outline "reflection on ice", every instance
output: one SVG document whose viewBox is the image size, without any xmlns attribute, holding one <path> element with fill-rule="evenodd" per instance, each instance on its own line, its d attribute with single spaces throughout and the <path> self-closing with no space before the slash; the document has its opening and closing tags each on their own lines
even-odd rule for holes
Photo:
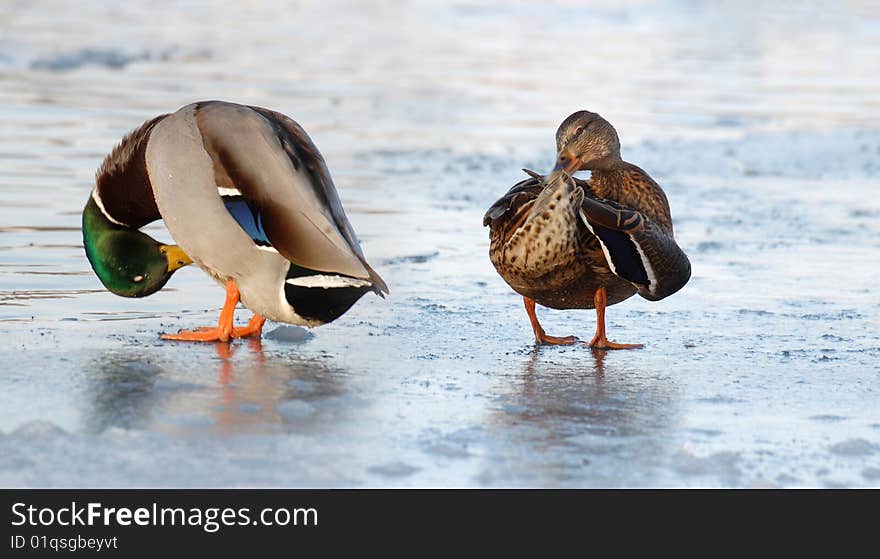
<svg viewBox="0 0 880 559">
<path fill-rule="evenodd" d="M 260 340 L 251 340 L 242 344 L 207 344 L 194 350 L 192 355 L 205 373 L 214 372 L 213 382 L 203 376 L 201 384 L 189 382 L 180 373 L 157 362 L 154 350 L 148 347 L 137 351 L 133 348 L 124 351 L 110 350 L 84 365 L 90 403 L 86 410 L 84 427 L 87 432 L 100 433 L 109 428 L 142 429 L 156 430 L 175 436 L 226 435 L 321 429 L 317 424 L 328 405 L 334 415 L 338 413 L 332 400 L 345 393 L 339 382 L 339 372 L 322 361 L 265 355 Z"/>
<path fill-rule="evenodd" d="M 500 436 L 510 430 L 513 434 L 508 441 L 524 459 L 506 467 L 514 469 L 492 481 L 503 485 L 521 477 L 533 477 L 555 485 L 620 485 L 613 472 L 636 466 L 642 479 L 628 481 L 642 485 L 658 482 L 658 472 L 666 463 L 675 443 L 672 427 L 678 411 L 679 390 L 673 373 L 651 372 L 651 364 L 624 364 L 616 359 L 606 363 L 607 351 L 599 350 L 561 351 L 542 347 L 522 357 L 521 372 L 497 388 L 498 404 L 492 416 Z M 485 475 L 492 475 L 491 460 Z"/>
</svg>

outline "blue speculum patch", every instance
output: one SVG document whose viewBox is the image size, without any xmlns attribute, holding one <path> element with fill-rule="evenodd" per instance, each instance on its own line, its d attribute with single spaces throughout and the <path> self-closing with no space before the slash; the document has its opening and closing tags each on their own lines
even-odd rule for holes
<svg viewBox="0 0 880 559">
<path fill-rule="evenodd" d="M 257 245 L 266 246 L 272 246 L 263 227 L 261 215 L 258 209 L 241 196 L 224 196 L 223 201 L 228 211 L 240 226 L 253 240 Z"/>
</svg>

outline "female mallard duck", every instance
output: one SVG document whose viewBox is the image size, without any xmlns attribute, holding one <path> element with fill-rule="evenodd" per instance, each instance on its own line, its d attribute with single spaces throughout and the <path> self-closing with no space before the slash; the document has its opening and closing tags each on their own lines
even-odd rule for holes
<svg viewBox="0 0 880 559">
<path fill-rule="evenodd" d="M 621 159 L 619 139 L 614 128 L 598 114 L 580 110 L 564 120 L 557 132 L 557 166 L 547 178 L 528 171 L 532 178 L 520 182 L 489 208 L 482 224 L 490 226 L 490 259 L 503 279 L 522 296 L 538 343 L 569 345 L 578 341 L 575 337 L 546 336 L 535 314 L 535 303 L 555 309 L 597 309 L 597 329 L 589 347 L 619 349 L 642 347 L 638 344 L 619 344 L 607 340 L 604 319 L 605 307 L 622 301 L 637 293 L 652 301 L 663 299 L 682 288 L 690 277 L 690 262 L 674 240 L 669 206 L 663 190 L 644 170 Z M 579 170 L 591 170 L 590 181 L 575 180 L 571 174 Z"/>
<path fill-rule="evenodd" d="M 155 117 L 128 135 L 105 159 L 97 174 L 96 185 L 83 212 L 84 247 L 93 269 L 107 289 L 121 296 L 142 297 L 160 290 L 176 270 L 193 261 L 226 288 L 226 300 L 217 326 L 163 335 L 164 339 L 198 341 L 227 341 L 233 337 L 260 336 L 265 319 L 309 326 L 324 324 L 342 316 L 365 292 L 388 293 L 386 284 L 368 264 L 342 206 L 324 160 L 304 130 L 288 116 L 267 109 L 216 101 L 193 103 L 172 114 Z M 161 218 L 178 245 L 161 244 L 137 229 Z M 234 310 L 239 300 L 255 313 L 247 327 L 233 327 Z"/>
</svg>

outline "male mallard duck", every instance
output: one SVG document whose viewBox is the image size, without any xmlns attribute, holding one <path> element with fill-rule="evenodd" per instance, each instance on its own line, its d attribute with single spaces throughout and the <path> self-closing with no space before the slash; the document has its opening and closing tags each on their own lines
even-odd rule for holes
<svg viewBox="0 0 880 559">
<path fill-rule="evenodd" d="M 163 335 L 164 340 L 227 341 L 232 337 L 260 336 L 265 319 L 309 326 L 324 324 L 342 316 L 365 292 L 388 293 L 387 286 L 366 260 L 342 206 L 324 160 L 302 127 L 285 115 L 267 109 L 210 100 L 185 106 L 176 112 L 151 119 L 128 135 L 105 159 L 98 172 L 95 187 L 83 213 L 84 248 L 93 269 L 108 290 L 126 297 L 145 297 L 162 288 L 175 271 L 193 261 L 226 288 L 226 300 L 217 326 Z M 178 245 L 163 245 L 137 229 L 161 218 Z M 255 313 L 247 327 L 233 327 L 234 309 L 239 301 Z"/>
<path fill-rule="evenodd" d="M 636 348 L 641 344 L 618 344 L 607 340 L 604 319 L 605 307 L 622 301 L 637 293 L 649 300 L 661 300 L 682 288 L 690 278 L 690 262 L 674 240 L 669 206 L 663 190 L 644 170 L 621 159 L 619 138 L 612 125 L 596 113 L 579 111 L 566 118 L 557 131 L 557 166 L 547 178 L 526 170 L 532 177 L 517 184 L 489 208 L 482 224 L 490 226 L 490 259 L 503 279 L 522 296 L 538 343 L 566 345 L 575 343 L 578 338 L 546 336 L 535 314 L 535 303 L 555 309 L 597 309 L 597 329 L 589 347 L 609 349 Z M 579 170 L 591 170 L 590 181 L 575 180 L 571 174 Z"/>
</svg>

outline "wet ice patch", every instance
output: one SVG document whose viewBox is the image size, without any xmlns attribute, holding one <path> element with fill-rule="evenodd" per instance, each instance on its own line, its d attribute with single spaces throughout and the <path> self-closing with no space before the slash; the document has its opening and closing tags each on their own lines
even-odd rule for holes
<svg viewBox="0 0 880 559">
<path fill-rule="evenodd" d="M 11 433 L 10 437 L 28 441 L 42 441 L 51 440 L 64 437 L 68 435 L 66 431 L 53 423 L 49 421 L 41 420 L 35 420 L 22 424 Z"/>
<path fill-rule="evenodd" d="M 320 387 L 320 386 L 317 382 L 298 378 L 294 378 L 287 382 L 298 394 L 306 395 L 315 393 Z"/>
<path fill-rule="evenodd" d="M 659 142 L 648 140 L 633 148 L 633 159 L 646 169 L 655 169 L 658 174 L 704 174 L 708 168 L 714 176 L 781 177 L 825 178 L 834 177 L 862 177 L 875 175 L 880 169 L 877 156 L 880 151 L 880 131 L 854 128 L 829 131 L 805 131 L 792 135 L 769 132 L 748 133 L 736 139 L 710 140 L 679 138 Z"/>
<path fill-rule="evenodd" d="M 697 402 L 703 403 L 714 404 L 741 404 L 746 402 L 745 400 L 725 395 L 717 394 L 711 397 L 699 398 L 698 397 Z"/>
<path fill-rule="evenodd" d="M 878 445 L 861 438 L 850 439 L 833 445 L 829 448 L 832 453 L 844 456 L 865 456 L 873 454 L 878 451 Z"/>
<path fill-rule="evenodd" d="M 120 69 L 134 62 L 149 60 L 153 57 L 148 51 L 143 51 L 132 53 L 114 49 L 86 48 L 66 53 L 60 53 L 38 58 L 32 61 L 30 65 L 32 69 L 38 70 L 61 71 L 73 70 L 83 66 L 92 65 L 102 66 L 115 69 Z"/>
<path fill-rule="evenodd" d="M 705 437 L 716 437 L 723 434 L 723 432 L 719 430 L 715 429 L 691 428 L 688 432 Z"/>
<path fill-rule="evenodd" d="M 465 446 L 453 444 L 446 442 L 441 442 L 425 447 L 425 451 L 430 454 L 441 457 L 454 459 L 467 458 L 471 456 L 471 454 Z"/>
<path fill-rule="evenodd" d="M 809 417 L 810 420 L 821 422 L 832 423 L 840 422 L 846 420 L 847 418 L 842 416 L 831 414 L 821 414 Z"/>
<path fill-rule="evenodd" d="M 390 478 L 401 478 L 411 476 L 421 469 L 403 462 L 397 461 L 387 463 L 368 467 L 367 471 L 371 473 Z"/>
<path fill-rule="evenodd" d="M 132 52 L 123 49 L 91 47 L 87 47 L 67 52 L 54 53 L 33 59 L 30 63 L 30 69 L 58 72 L 75 70 L 85 66 L 100 66 L 111 69 L 122 69 L 133 63 L 151 61 L 163 61 L 178 58 L 188 59 L 197 58 L 205 58 L 208 53 L 203 50 L 196 52 L 185 52 L 173 47 L 160 50 L 141 50 Z"/>
<path fill-rule="evenodd" d="M 476 442 L 484 436 L 482 428 L 477 427 L 473 427 L 468 429 L 462 429 L 451 433 L 441 434 L 435 430 L 431 429 L 427 430 L 423 435 L 421 445 L 424 451 L 428 454 L 443 458 L 454 459 L 459 459 L 468 458 L 473 455 L 469 448 L 471 444 Z"/>
<path fill-rule="evenodd" d="M 238 409 L 243 413 L 248 414 L 255 414 L 259 412 L 260 408 L 258 405 L 249 403 L 242 403 L 238 405 Z"/>
<path fill-rule="evenodd" d="M 698 456 L 687 448 L 683 448 L 672 457 L 672 468 L 677 472 L 686 476 L 710 477 L 723 480 L 727 483 L 734 483 L 739 479 L 742 473 L 738 465 L 740 458 L 740 453 L 731 451 L 723 451 L 704 456 Z"/>
<path fill-rule="evenodd" d="M 697 252 L 703 253 L 710 252 L 717 252 L 722 250 L 727 246 L 721 242 L 713 241 L 701 241 L 694 247 Z"/>
<path fill-rule="evenodd" d="M 394 257 L 385 260 L 383 264 L 389 266 L 408 263 L 417 264 L 421 264 L 426 263 L 435 258 L 439 255 L 439 251 L 433 251 L 431 252 Z"/>
<path fill-rule="evenodd" d="M 314 334 L 307 329 L 302 327 L 291 325 L 283 324 L 265 334 L 265 338 L 272 340 L 290 343 L 301 343 L 314 337 Z"/>
<path fill-rule="evenodd" d="M 292 401 L 283 402 L 277 406 L 278 413 L 288 419 L 299 419 L 310 418 L 316 413 L 316 409 L 314 405 L 300 400 L 294 400 Z"/>
<path fill-rule="evenodd" d="M 862 470 L 862 476 L 867 480 L 874 482 L 880 481 L 880 468 L 876 467 L 870 467 Z"/>
</svg>

